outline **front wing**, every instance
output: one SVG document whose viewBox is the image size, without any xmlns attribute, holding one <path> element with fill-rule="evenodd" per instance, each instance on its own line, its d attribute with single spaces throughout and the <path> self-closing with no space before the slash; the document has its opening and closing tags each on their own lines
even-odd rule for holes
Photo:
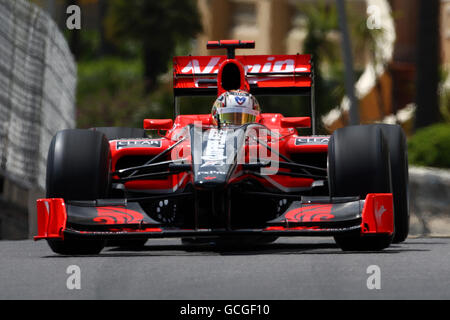
<svg viewBox="0 0 450 320">
<path fill-rule="evenodd" d="M 377 234 L 392 234 L 394 230 L 393 198 L 391 193 L 377 194 L 368 194 L 364 200 L 350 197 L 331 198 L 327 197 L 302 197 L 297 201 L 293 201 L 287 210 L 277 218 L 268 222 L 263 228 L 247 229 L 183 229 L 166 227 L 149 217 L 137 202 L 128 202 L 123 199 L 110 199 L 90 201 L 74 201 L 65 203 L 63 199 L 57 198 L 37 200 L 38 234 L 33 239 L 102 239 L 106 240 L 178 237 L 197 237 L 252 235 L 298 236 L 329 236 L 349 234 L 359 234 L 363 236 Z"/>
</svg>

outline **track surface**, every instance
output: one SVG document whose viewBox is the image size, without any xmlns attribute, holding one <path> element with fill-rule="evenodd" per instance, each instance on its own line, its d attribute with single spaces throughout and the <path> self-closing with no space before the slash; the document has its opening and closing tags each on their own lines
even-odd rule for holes
<svg viewBox="0 0 450 320">
<path fill-rule="evenodd" d="M 272 244 L 249 249 L 218 249 L 213 247 L 183 246 L 178 239 L 151 240 L 140 250 L 124 251 L 108 247 L 98 256 L 59 256 L 52 253 L 45 241 L 0 241 L 0 299 L 160 299 L 167 300 L 178 299 L 199 300 L 216 299 L 220 300 L 253 299 L 407 299 L 450 299 L 450 238 L 419 238 L 411 239 L 378 253 L 346 253 L 337 248 L 332 238 L 283 238 Z M 71 275 L 66 271 L 71 264 L 79 267 L 80 289 L 68 290 L 67 283 Z M 372 265 L 378 266 L 380 273 L 380 289 L 368 289 L 367 280 L 375 273 L 368 273 L 367 268 Z"/>
</svg>

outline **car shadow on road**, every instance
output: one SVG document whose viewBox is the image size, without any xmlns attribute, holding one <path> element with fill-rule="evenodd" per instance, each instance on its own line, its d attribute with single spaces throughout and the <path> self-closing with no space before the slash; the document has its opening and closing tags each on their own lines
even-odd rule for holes
<svg viewBox="0 0 450 320">
<path fill-rule="evenodd" d="M 328 242 L 297 242 L 276 242 L 268 244 L 258 244 L 248 245 L 238 244 L 232 245 L 200 244 L 185 244 L 175 241 L 171 241 L 166 244 L 147 242 L 147 244 L 142 246 L 133 248 L 127 247 L 105 247 L 100 254 L 94 255 L 77 255 L 76 257 L 134 257 L 157 256 L 171 256 L 175 257 L 190 256 L 229 256 L 276 255 L 304 254 L 311 255 L 344 255 L 373 254 L 380 255 L 399 254 L 409 252 L 416 252 L 431 251 L 431 249 L 424 249 L 420 243 L 412 242 L 408 242 L 397 244 L 392 244 L 390 247 L 380 251 L 342 251 L 332 239 Z M 75 257 L 70 255 L 49 255 L 44 258 Z"/>
<path fill-rule="evenodd" d="M 192 256 L 219 255 L 227 256 L 230 255 L 236 256 L 241 255 L 247 256 L 252 255 L 287 255 L 292 254 L 325 255 L 336 254 L 340 255 L 347 254 L 397 254 L 405 252 L 431 251 L 427 249 L 415 248 L 409 245 L 404 247 L 402 244 L 394 244 L 382 251 L 342 251 L 334 242 L 308 243 L 275 243 L 268 244 L 261 244 L 249 246 L 241 245 L 219 245 L 207 244 L 197 245 L 175 244 L 159 244 L 155 245 L 149 244 L 139 248 L 122 248 L 118 247 L 106 248 L 100 256 Z"/>
</svg>

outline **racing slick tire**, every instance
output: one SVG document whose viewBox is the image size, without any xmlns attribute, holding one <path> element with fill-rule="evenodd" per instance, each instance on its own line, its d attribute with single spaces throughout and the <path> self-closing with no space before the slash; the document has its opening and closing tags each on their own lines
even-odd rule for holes
<svg viewBox="0 0 450 320">
<path fill-rule="evenodd" d="M 358 125 L 356 126 L 350 126 L 338 129 L 333 133 L 330 139 L 328 151 L 328 171 L 330 194 L 332 196 L 358 196 L 363 200 L 368 193 L 391 193 L 391 185 L 389 151 L 387 142 L 380 127 L 373 125 Z M 393 235 L 387 235 L 383 234 L 379 235 L 363 236 L 356 234 L 355 235 L 337 236 L 334 237 L 336 242 L 341 249 L 345 251 L 376 251 L 381 250 L 389 246 L 393 240 Z"/>
<path fill-rule="evenodd" d="M 380 127 L 389 146 L 392 185 L 394 208 L 394 212 L 395 234 L 394 233 L 393 243 L 398 243 L 402 242 L 407 238 L 409 231 L 410 218 L 409 211 L 409 199 L 408 176 L 408 160 L 406 138 L 402 129 L 399 125 L 381 124 L 377 124 L 376 126 Z"/>
<path fill-rule="evenodd" d="M 140 128 L 118 127 L 94 127 L 96 128 L 91 128 L 95 131 L 101 132 L 102 133 L 106 136 L 108 140 L 111 140 L 127 138 L 146 138 L 147 136 L 145 130 Z"/>
<path fill-rule="evenodd" d="M 91 130 L 98 132 L 100 132 L 104 134 L 108 140 L 122 139 L 133 138 L 147 138 L 147 135 L 144 129 L 140 128 L 122 127 L 95 127 Z M 122 240 L 108 241 L 106 245 L 113 247 L 120 247 L 124 249 L 128 249 L 132 250 L 139 249 L 143 247 L 147 241 L 147 239 L 137 239 L 135 240 Z"/>
<path fill-rule="evenodd" d="M 51 142 L 48 155 L 46 181 L 46 188 L 47 198 L 63 198 L 65 201 L 70 200 L 92 200 L 107 197 L 109 186 L 110 149 L 108 141 L 103 133 L 90 130 L 76 129 L 61 130 L 54 136 Z M 79 254 L 98 254 L 103 248 L 106 243 L 102 240 L 47 239 L 49 245 L 55 253 L 72 255 Z"/>
</svg>

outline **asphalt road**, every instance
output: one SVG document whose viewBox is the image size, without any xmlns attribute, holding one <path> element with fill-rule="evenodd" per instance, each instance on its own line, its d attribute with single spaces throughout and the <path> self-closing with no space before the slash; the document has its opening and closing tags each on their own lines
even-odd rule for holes
<svg viewBox="0 0 450 320">
<path fill-rule="evenodd" d="M 272 244 L 244 250 L 224 249 L 218 250 L 209 246 L 203 247 L 183 246 L 178 239 L 149 240 L 143 249 L 135 251 L 121 251 L 116 248 L 106 248 L 100 255 L 76 257 L 72 256 L 61 256 L 53 254 L 45 241 L 0 241 L 0 299 L 144 299 L 161 300 L 186 299 L 204 300 L 215 299 L 219 300 L 262 299 L 266 300 L 341 299 L 450 299 L 450 238 L 422 238 L 408 239 L 405 243 L 394 245 L 380 253 L 346 253 L 336 247 L 332 238 L 283 238 Z"/>
</svg>

